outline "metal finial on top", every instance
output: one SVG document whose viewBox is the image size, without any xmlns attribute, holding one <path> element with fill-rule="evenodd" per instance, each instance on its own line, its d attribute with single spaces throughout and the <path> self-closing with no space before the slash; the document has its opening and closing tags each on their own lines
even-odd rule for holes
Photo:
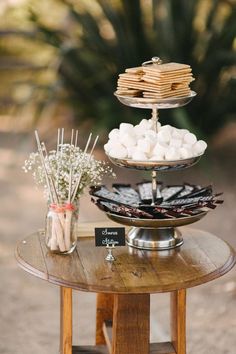
<svg viewBox="0 0 236 354">
<path fill-rule="evenodd" d="M 157 64 L 160 65 L 158 64 L 162 64 L 162 61 L 159 57 L 155 56 L 153 57 L 152 57 L 150 61 L 146 61 L 142 63 L 142 66 Z"/>
</svg>

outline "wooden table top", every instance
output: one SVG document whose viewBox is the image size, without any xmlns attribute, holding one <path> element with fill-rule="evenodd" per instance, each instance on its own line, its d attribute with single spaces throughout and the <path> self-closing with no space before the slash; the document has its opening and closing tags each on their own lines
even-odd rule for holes
<svg viewBox="0 0 236 354">
<path fill-rule="evenodd" d="M 93 233 L 94 223 L 80 225 L 84 237 L 79 237 L 76 250 L 70 255 L 62 255 L 50 254 L 45 245 L 43 232 L 39 231 L 27 237 L 18 244 L 16 250 L 16 258 L 20 266 L 26 271 L 38 277 L 58 285 L 84 291 L 107 293 L 150 293 L 167 292 L 196 286 L 217 278 L 228 272 L 235 265 L 235 254 L 233 249 L 225 242 L 209 232 L 183 227 L 181 230 L 185 243 L 180 247 L 170 251 L 143 251 L 127 246 L 115 248 L 114 255 L 117 261 L 110 263 L 105 260 L 107 250 L 103 247 L 95 247 Z"/>
</svg>

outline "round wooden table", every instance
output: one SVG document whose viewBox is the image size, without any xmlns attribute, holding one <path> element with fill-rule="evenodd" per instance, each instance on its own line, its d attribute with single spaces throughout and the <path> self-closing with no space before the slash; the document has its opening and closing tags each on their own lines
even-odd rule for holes
<svg viewBox="0 0 236 354">
<path fill-rule="evenodd" d="M 235 254 L 233 250 L 227 243 L 210 233 L 185 227 L 181 229 L 184 239 L 184 244 L 180 247 L 170 251 L 144 251 L 126 246 L 116 248 L 114 254 L 117 259 L 113 262 L 108 262 L 104 259 L 108 251 L 103 247 L 95 247 L 93 224 L 81 224 L 81 233 L 88 236 L 78 238 L 77 249 L 71 255 L 63 256 L 49 253 L 45 245 L 43 232 L 39 231 L 27 237 L 17 245 L 16 256 L 19 265 L 26 271 L 38 277 L 60 286 L 61 306 L 61 354 L 68 354 L 75 353 L 80 354 L 175 354 L 186 354 L 186 289 L 216 279 L 229 271 L 235 265 Z M 80 347 L 72 346 L 72 289 L 97 293 L 96 346 Z M 150 293 L 171 292 L 171 342 L 149 344 L 150 330 Z M 109 227 L 108 222 L 104 226 Z"/>
</svg>

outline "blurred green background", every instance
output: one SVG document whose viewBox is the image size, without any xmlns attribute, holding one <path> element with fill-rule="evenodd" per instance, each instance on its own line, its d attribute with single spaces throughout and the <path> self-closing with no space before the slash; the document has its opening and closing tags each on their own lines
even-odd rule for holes
<svg viewBox="0 0 236 354">
<path fill-rule="evenodd" d="M 191 104 L 183 108 L 161 111 L 161 119 L 174 125 L 187 128 L 198 134 L 199 138 L 210 138 L 229 122 L 235 120 L 236 114 L 236 2 L 231 0 L 81 0 L 2 0 L 0 10 L 1 23 L 0 34 L 0 59 L 1 81 L 0 93 L 2 126 L 6 125 L 15 118 L 14 126 L 22 130 L 31 128 L 34 123 L 54 125 L 64 122 L 104 131 L 118 126 L 122 121 L 137 122 L 142 117 L 148 117 L 149 112 L 129 108 L 121 105 L 112 94 L 116 88 L 117 75 L 128 67 L 137 66 L 155 55 L 159 56 L 165 61 L 173 61 L 191 64 L 196 81 L 191 86 L 198 94 Z"/>
</svg>

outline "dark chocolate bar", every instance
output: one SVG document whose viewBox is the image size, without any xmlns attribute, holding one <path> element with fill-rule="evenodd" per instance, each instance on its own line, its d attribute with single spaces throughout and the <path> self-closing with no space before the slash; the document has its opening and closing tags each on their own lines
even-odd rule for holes
<svg viewBox="0 0 236 354">
<path fill-rule="evenodd" d="M 189 183 L 185 183 L 184 186 L 183 190 L 176 196 L 176 199 L 183 198 L 187 198 L 189 195 L 190 194 L 194 191 L 197 190 L 196 186 L 188 184 Z"/>
<path fill-rule="evenodd" d="M 90 190 L 90 194 L 94 196 L 102 199 L 109 202 L 130 206 L 138 207 L 138 203 L 134 201 L 134 200 L 132 197 L 119 194 L 118 193 L 110 192 L 106 187 L 102 186 L 98 188 L 96 187 L 91 187 Z"/>
<path fill-rule="evenodd" d="M 143 182 L 137 184 L 140 197 L 142 203 L 147 204 L 151 204 L 153 200 L 152 182 Z M 157 204 L 161 203 L 163 199 L 161 193 L 160 189 L 162 184 L 157 184 L 157 188 L 156 195 L 155 203 Z"/>
<path fill-rule="evenodd" d="M 153 217 L 154 216 L 144 211 L 137 208 L 129 207 L 122 205 L 118 205 L 113 203 L 98 199 L 95 203 L 99 206 L 101 210 L 112 212 L 129 217 L 142 218 L 152 219 Z"/>
<path fill-rule="evenodd" d="M 135 203 L 139 204 L 141 201 L 140 197 L 137 191 L 133 188 L 132 188 L 130 184 L 113 184 L 112 186 L 114 191 L 123 196 L 123 195 L 128 197 L 132 199 Z"/>
<path fill-rule="evenodd" d="M 172 219 L 193 216 L 205 211 L 216 208 L 217 205 L 223 203 L 223 200 L 218 198 L 222 193 L 213 194 L 211 185 L 206 187 L 184 183 L 184 185 L 167 186 L 162 189 L 159 182 L 157 186 L 157 189 L 155 205 L 152 205 L 152 183 L 149 181 L 137 184 L 139 193 L 128 184 L 113 184 L 113 188 L 114 192 L 112 192 L 104 186 L 98 187 L 92 187 L 89 193 L 98 199 L 93 201 L 102 211 L 115 213 L 127 217 L 149 219 Z"/>
<path fill-rule="evenodd" d="M 196 191 L 196 189 L 194 190 L 185 197 L 188 198 L 201 197 L 199 196 L 203 197 L 212 195 L 212 187 L 210 184 L 209 186 L 197 189 Z"/>
<path fill-rule="evenodd" d="M 209 195 L 211 196 L 199 197 L 178 199 L 168 202 L 164 202 L 160 205 L 163 207 L 171 207 L 185 205 L 189 205 L 194 204 L 200 202 L 209 202 L 213 200 L 214 196 L 215 195 Z"/>
<path fill-rule="evenodd" d="M 161 194 L 163 198 L 163 201 L 168 201 L 174 199 L 183 191 L 184 187 L 185 186 L 167 186 L 161 190 Z"/>
</svg>

